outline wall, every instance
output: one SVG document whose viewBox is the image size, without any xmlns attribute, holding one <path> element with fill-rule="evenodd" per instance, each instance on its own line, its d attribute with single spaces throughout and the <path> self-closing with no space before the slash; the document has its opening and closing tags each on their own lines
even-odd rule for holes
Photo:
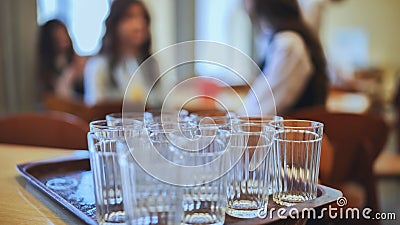
<svg viewBox="0 0 400 225">
<path fill-rule="evenodd" d="M 327 48 L 331 47 L 329 44 L 340 29 L 347 28 L 361 28 L 367 34 L 368 46 L 368 61 L 369 66 L 375 66 L 384 69 L 385 73 L 385 77 L 386 95 L 390 95 L 394 88 L 395 84 L 395 74 L 400 68 L 400 29 L 399 25 L 400 17 L 400 0 L 344 0 L 337 3 L 332 3 L 328 5 L 325 12 L 322 30 L 322 39 Z"/>
<path fill-rule="evenodd" d="M 165 0 L 161 1 L 157 0 L 144 0 L 149 10 L 152 17 L 151 25 L 151 29 L 153 40 L 153 51 L 157 51 L 170 45 L 175 43 L 176 38 L 175 15 L 176 11 L 175 10 L 175 0 Z"/>
<path fill-rule="evenodd" d="M 0 115 L 6 113 L 31 110 L 35 109 L 35 91 L 34 78 L 35 74 L 34 61 L 34 50 L 36 43 L 36 33 L 37 29 L 36 18 L 36 0 L 1 0 L 0 3 Z"/>
</svg>

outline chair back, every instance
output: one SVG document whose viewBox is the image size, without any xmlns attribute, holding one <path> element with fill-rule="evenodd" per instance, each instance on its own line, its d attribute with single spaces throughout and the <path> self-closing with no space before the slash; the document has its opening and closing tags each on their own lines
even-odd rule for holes
<svg viewBox="0 0 400 225">
<path fill-rule="evenodd" d="M 73 100 L 57 96 L 58 95 L 46 95 L 43 100 L 46 110 L 63 112 L 75 115 L 79 117 L 84 118 L 83 116 L 87 114 L 87 108 L 83 101 Z"/>
<path fill-rule="evenodd" d="M 0 143 L 16 144 L 49 147 L 71 149 L 87 149 L 87 142 L 86 135 L 89 130 L 89 126 L 87 122 L 76 116 L 66 113 L 51 111 L 37 113 L 36 112 L 16 114 L 10 115 L 0 118 Z"/>
<path fill-rule="evenodd" d="M 92 106 L 87 107 L 87 114 L 83 115 L 82 117 L 89 122 L 94 120 L 105 119 L 106 114 L 122 112 L 122 101 L 111 101 L 109 102 L 104 102 L 96 104 Z"/>
<path fill-rule="evenodd" d="M 123 102 L 121 101 L 107 101 L 101 102 L 91 106 L 87 105 L 82 101 L 79 101 L 67 99 L 58 96 L 52 95 L 45 96 L 44 103 L 46 110 L 64 112 L 75 115 L 79 117 L 88 122 L 100 119 L 104 119 L 107 114 L 114 113 L 122 112 L 122 108 Z M 131 111 L 143 111 L 143 107 L 139 104 L 135 103 L 129 103 L 125 102 L 127 108 Z"/>
</svg>

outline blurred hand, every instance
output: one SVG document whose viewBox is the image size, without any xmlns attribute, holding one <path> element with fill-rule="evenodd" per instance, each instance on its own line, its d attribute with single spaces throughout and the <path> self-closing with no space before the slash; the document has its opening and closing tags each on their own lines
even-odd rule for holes
<svg viewBox="0 0 400 225">
<path fill-rule="evenodd" d="M 85 65 L 87 61 L 87 57 L 83 57 L 75 55 L 73 60 L 70 66 L 64 70 L 62 74 L 57 80 L 55 86 L 55 93 L 60 96 L 64 97 L 69 98 L 73 96 L 73 87 L 75 82 L 79 80 L 83 79 L 83 76 Z"/>
<path fill-rule="evenodd" d="M 87 57 L 83 57 L 81 56 L 75 55 L 71 66 L 73 67 L 70 69 L 74 70 L 72 71 L 74 79 L 74 80 L 79 78 L 79 79 L 83 77 L 85 66 L 88 59 Z"/>
</svg>

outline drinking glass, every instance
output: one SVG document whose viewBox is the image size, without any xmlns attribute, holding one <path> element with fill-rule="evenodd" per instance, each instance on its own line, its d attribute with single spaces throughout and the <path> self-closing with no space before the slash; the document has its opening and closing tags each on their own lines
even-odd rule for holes
<svg viewBox="0 0 400 225">
<path fill-rule="evenodd" d="M 285 120 L 281 121 L 273 121 L 269 123 L 276 129 L 273 148 L 276 165 L 275 173 L 277 190 L 273 195 L 273 200 L 277 203 L 284 206 L 290 206 L 302 202 L 313 199 L 317 197 L 317 189 L 321 148 L 323 133 L 323 124 L 319 122 L 303 120 Z"/>
<path fill-rule="evenodd" d="M 123 128 L 122 126 L 110 126 L 106 120 L 102 120 L 98 121 L 94 121 L 90 123 L 90 131 L 88 134 L 88 141 L 90 156 L 90 162 L 93 173 L 96 204 L 96 216 L 99 224 L 123 224 L 125 220 L 125 214 L 123 202 L 123 194 L 121 182 L 121 173 L 118 161 L 118 149 L 127 149 L 125 138 L 133 135 L 139 131 L 142 127 L 141 123 L 131 124 Z"/>
<path fill-rule="evenodd" d="M 183 188 L 184 194 L 183 202 L 184 212 L 183 224 L 223 224 L 225 220 L 226 194 L 226 178 L 221 171 L 224 167 L 223 162 L 219 163 L 215 162 L 216 158 L 221 156 L 226 149 L 229 135 L 229 132 L 224 130 L 217 130 L 215 134 L 209 135 L 205 129 L 203 128 L 201 132 L 202 137 L 194 141 L 193 145 L 199 147 L 198 151 L 190 151 L 184 157 L 191 166 L 203 166 L 202 172 L 192 174 L 194 181 L 198 184 Z"/>
<path fill-rule="evenodd" d="M 130 207 L 126 211 L 127 224 L 134 224 L 140 223 L 153 224 L 157 223 L 174 224 L 223 224 L 225 216 L 226 196 L 226 184 L 221 172 L 221 163 L 212 163 L 224 153 L 229 140 L 229 132 L 210 127 L 199 127 L 190 123 L 162 123 L 149 125 L 142 134 L 132 139 L 131 151 L 138 151 L 134 154 L 140 153 L 140 161 L 128 154 L 123 154 L 121 165 L 123 177 L 122 181 L 124 193 L 125 206 Z M 164 176 L 175 177 L 180 183 L 169 180 L 162 180 Z M 161 163 L 160 156 L 169 162 L 170 166 Z M 158 174 L 147 173 L 152 170 Z M 172 171 L 170 165 L 174 165 Z"/>
<path fill-rule="evenodd" d="M 274 131 L 271 127 L 262 124 L 250 123 L 242 123 L 239 127 L 239 131 L 232 134 L 230 147 L 233 152 L 240 153 L 240 156 L 237 162 L 233 162 L 235 165 L 229 172 L 227 176 L 228 182 L 227 198 L 228 200 L 226 212 L 229 215 L 240 218 L 254 218 L 258 216 L 260 212 L 267 212 L 269 180 L 270 174 L 268 164 L 270 155 L 268 154 L 270 150 Z"/>
<path fill-rule="evenodd" d="M 148 139 L 147 141 L 151 141 L 149 148 L 152 148 L 160 155 L 165 159 L 173 163 L 181 165 L 185 159 L 184 160 L 183 154 L 186 152 L 179 149 L 173 144 L 179 141 L 173 139 L 179 136 L 170 136 L 174 133 L 176 134 L 177 131 L 181 132 L 180 134 L 187 138 L 194 136 L 197 129 L 196 124 L 189 122 L 165 122 L 163 123 L 156 123 L 147 125 Z M 188 140 L 184 139 L 183 141 L 185 142 Z"/>
<path fill-rule="evenodd" d="M 146 224 L 180 224 L 182 216 L 182 199 L 183 191 L 176 186 L 161 181 L 147 172 L 134 158 L 130 149 L 121 149 L 119 159 L 122 179 L 123 197 L 125 209 L 125 224 L 129 225 Z M 158 168 L 157 160 L 154 154 L 151 154 L 152 148 L 151 142 L 149 140 L 147 130 L 142 130 L 128 141 L 133 141 L 128 147 L 135 148 L 131 151 L 139 151 L 143 153 L 146 163 L 151 163 Z M 165 171 L 160 165 L 159 171 Z"/>
<path fill-rule="evenodd" d="M 247 116 L 249 117 L 242 116 L 238 117 L 238 119 L 239 123 L 243 124 L 248 123 L 253 123 L 268 126 L 270 122 L 275 120 L 279 121 L 283 120 L 283 117 L 279 116 L 269 115 L 266 115 L 262 116 Z M 274 172 L 275 162 L 273 156 L 273 151 L 269 151 L 268 154 L 269 154 L 267 158 L 268 160 L 268 174 L 267 178 L 268 180 L 267 182 L 269 186 L 268 187 L 268 194 L 271 195 L 277 190 L 276 186 L 274 186 L 274 182 L 272 182 L 276 179 L 274 176 Z M 258 126 L 254 127 L 253 126 L 253 130 L 258 128 L 256 127 Z M 263 127 L 259 126 L 260 130 L 261 129 Z"/>
<path fill-rule="evenodd" d="M 230 139 L 230 132 L 226 130 L 222 130 L 213 125 L 197 125 L 195 129 L 185 129 L 177 130 L 169 134 L 168 137 L 171 141 L 171 143 L 179 153 L 179 157 L 172 159 L 172 162 L 180 166 L 179 171 L 176 173 L 187 183 L 182 187 L 183 193 L 182 203 L 183 209 L 183 216 L 181 224 L 223 224 L 225 220 L 226 194 L 226 176 L 224 176 L 228 170 L 225 164 L 226 160 L 220 160 L 228 155 L 225 155 Z M 193 168 L 193 173 L 189 170 Z"/>
</svg>

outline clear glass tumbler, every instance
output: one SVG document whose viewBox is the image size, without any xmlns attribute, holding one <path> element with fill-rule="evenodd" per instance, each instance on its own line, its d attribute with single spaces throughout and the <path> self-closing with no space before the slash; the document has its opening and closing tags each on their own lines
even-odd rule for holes
<svg viewBox="0 0 400 225">
<path fill-rule="evenodd" d="M 248 123 L 253 123 L 268 126 L 270 122 L 275 120 L 279 121 L 283 121 L 283 117 L 279 116 L 267 115 L 265 115 L 261 117 L 254 116 L 250 117 L 242 117 L 244 116 L 238 117 L 238 119 L 239 123 L 243 124 Z M 274 184 L 275 177 L 274 176 L 274 172 L 275 162 L 273 156 L 273 151 L 269 151 L 268 160 L 268 167 L 267 169 L 269 174 L 267 177 L 269 186 L 268 189 L 268 194 L 271 195 L 275 192 L 277 188 L 273 186 Z M 257 125 L 256 127 L 253 127 L 253 130 L 257 129 Z M 258 128 L 263 129 L 261 126 Z"/>
<path fill-rule="evenodd" d="M 88 142 L 90 154 L 90 162 L 94 180 L 94 187 L 96 202 L 96 216 L 99 224 L 123 224 L 125 220 L 125 214 L 123 202 L 123 194 L 121 182 L 121 173 L 118 160 L 119 157 L 117 151 L 123 149 L 127 149 L 125 138 L 133 135 L 139 131 L 142 127 L 141 123 L 134 124 L 130 123 L 124 130 L 122 126 L 110 126 L 105 119 L 99 121 L 94 121 L 90 123 L 90 131 L 88 134 Z"/>
<path fill-rule="evenodd" d="M 163 182 L 149 174 L 135 159 L 130 149 L 121 149 L 119 159 L 121 171 L 123 192 L 124 192 L 123 198 L 125 210 L 125 224 L 129 225 L 154 224 L 180 224 L 182 216 L 182 199 L 183 191 L 176 186 Z M 132 142 L 129 147 L 142 152 L 144 157 L 145 163 L 150 163 L 158 168 L 157 159 L 154 154 L 151 154 L 152 149 L 147 130 L 142 130 L 139 134 L 127 140 Z M 160 165 L 160 171 L 164 170 Z"/>
<path fill-rule="evenodd" d="M 240 153 L 241 156 L 237 161 L 236 156 L 233 162 L 234 166 L 227 175 L 228 183 L 227 197 L 228 201 L 227 206 L 226 213 L 231 216 L 241 218 L 254 218 L 258 216 L 260 212 L 267 212 L 268 199 L 269 175 L 268 159 L 271 147 L 274 130 L 267 126 L 262 124 L 252 123 L 242 123 L 238 132 L 232 134 L 230 147 L 232 152 Z"/>
<path fill-rule="evenodd" d="M 284 206 L 290 206 L 302 202 L 313 199 L 317 197 L 317 190 L 319 169 L 321 148 L 323 133 L 323 124 L 319 122 L 303 120 L 286 120 L 282 121 L 273 121 L 269 124 L 277 130 L 274 137 L 273 151 L 276 164 L 275 170 L 276 184 L 277 191 L 273 195 L 273 200 L 277 203 Z"/>
<path fill-rule="evenodd" d="M 121 161 L 122 180 L 127 224 L 223 224 L 225 217 L 226 195 L 226 185 L 221 166 L 224 165 L 217 160 L 224 153 L 229 142 L 229 132 L 209 127 L 202 127 L 189 123 L 163 123 L 150 125 L 137 137 L 129 140 L 132 154 L 122 154 Z"/>
<path fill-rule="evenodd" d="M 172 134 L 174 145 L 178 145 L 181 153 L 181 158 L 173 163 L 179 163 L 181 167 L 179 173 L 183 179 L 188 181 L 186 187 L 182 187 L 183 191 L 183 197 L 182 201 L 183 211 L 183 218 L 181 224 L 223 224 L 225 220 L 226 198 L 226 173 L 229 169 L 229 165 L 227 165 L 225 160 L 228 156 L 227 149 L 230 139 L 230 132 L 226 130 L 222 130 L 213 125 L 200 125 L 195 133 L 182 131 L 177 131 Z M 186 170 L 191 168 L 198 168 L 191 173 Z M 189 133 L 195 135 L 188 137 Z"/>
</svg>

